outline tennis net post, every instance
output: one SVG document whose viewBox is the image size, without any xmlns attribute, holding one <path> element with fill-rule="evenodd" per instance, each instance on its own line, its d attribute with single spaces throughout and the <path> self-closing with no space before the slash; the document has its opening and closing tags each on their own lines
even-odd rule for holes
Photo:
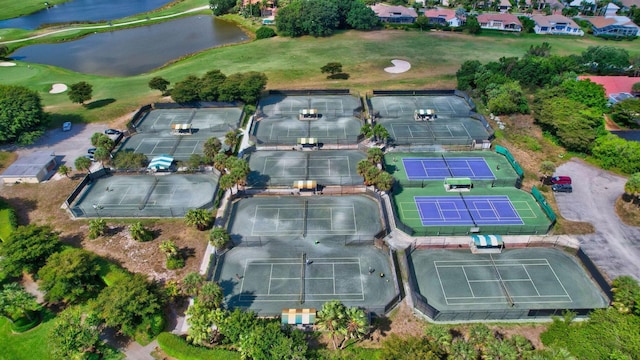
<svg viewBox="0 0 640 360">
<path fill-rule="evenodd" d="M 492 254 L 489 254 L 492 265 L 498 279 L 501 287 L 510 306 L 513 307 L 515 305 L 512 298 L 505 285 L 501 275 L 497 268 L 497 266 L 493 258 Z"/>
</svg>

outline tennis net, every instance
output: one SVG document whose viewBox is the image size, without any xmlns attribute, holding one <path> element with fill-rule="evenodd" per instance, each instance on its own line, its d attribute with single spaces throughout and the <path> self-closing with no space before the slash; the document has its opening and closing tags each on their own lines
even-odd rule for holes
<svg viewBox="0 0 640 360">
<path fill-rule="evenodd" d="M 492 265 L 505 296 L 510 306 L 512 307 L 514 306 L 514 302 L 505 284 L 494 260 L 492 254 L 489 254 Z"/>
</svg>

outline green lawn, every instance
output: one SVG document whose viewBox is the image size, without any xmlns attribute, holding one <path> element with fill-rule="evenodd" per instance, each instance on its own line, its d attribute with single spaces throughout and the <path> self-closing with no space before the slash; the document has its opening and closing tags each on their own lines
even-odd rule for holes
<svg viewBox="0 0 640 360">
<path fill-rule="evenodd" d="M 0 0 L 0 20 L 12 18 L 21 16 L 29 14 L 46 8 L 45 1 L 41 0 Z M 51 5 L 63 3 L 70 0 L 46 0 Z"/>
<path fill-rule="evenodd" d="M 47 337 L 50 330 L 53 325 L 53 321 L 54 315 L 47 311 L 45 317 L 40 325 L 33 329 L 21 334 L 13 334 L 11 331 L 11 324 L 9 320 L 4 317 L 0 316 L 0 342 L 2 349 L 0 352 L 0 360 L 29 360 L 36 359 L 43 360 L 50 359 L 49 352 L 47 346 Z"/>
<path fill-rule="evenodd" d="M 174 84 L 189 75 L 201 75 L 212 69 L 220 69 L 226 74 L 249 71 L 265 72 L 269 79 L 268 88 L 350 88 L 363 93 L 372 89 L 455 88 L 455 72 L 465 60 L 477 59 L 482 62 L 494 61 L 504 56 L 522 56 L 529 47 L 546 41 L 551 44 L 553 54 L 577 54 L 594 45 L 612 45 L 627 48 L 633 56 L 640 55 L 640 49 L 635 42 L 622 41 L 613 43 L 591 37 L 578 38 L 490 33 L 478 37 L 459 33 L 387 30 L 367 32 L 346 31 L 327 38 L 304 37 L 295 39 L 278 37 L 207 50 L 146 74 L 121 78 L 80 74 L 67 70 L 44 65 L 20 63 L 14 67 L 0 68 L 0 76 L 4 83 L 23 85 L 40 92 L 48 111 L 58 114 L 51 126 L 58 126 L 60 122 L 68 120 L 78 122 L 107 121 L 132 111 L 142 105 L 159 99 L 161 93 L 148 89 L 147 82 L 154 76 L 162 76 Z M 114 99 L 109 105 L 91 110 L 70 102 L 66 94 L 50 95 L 48 91 L 53 83 L 60 82 L 69 84 L 85 80 L 93 85 L 93 100 Z M 344 71 L 350 74 L 350 80 L 327 80 L 319 67 L 337 59 L 343 64 Z M 409 61 L 412 65 L 411 71 L 403 74 L 388 74 L 382 70 L 395 58 Z M 202 0 L 186 0 L 193 5 Z"/>
</svg>

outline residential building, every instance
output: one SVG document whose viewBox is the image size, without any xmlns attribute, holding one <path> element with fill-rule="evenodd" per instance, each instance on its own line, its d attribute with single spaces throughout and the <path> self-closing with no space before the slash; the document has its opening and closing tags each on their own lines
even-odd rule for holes
<svg viewBox="0 0 640 360">
<path fill-rule="evenodd" d="M 580 28 L 573 20 L 561 15 L 551 15 L 547 16 L 541 15 L 534 15 L 530 17 L 535 23 L 534 30 L 536 34 L 554 34 L 583 36 L 584 32 Z"/>
<path fill-rule="evenodd" d="M 616 76 L 596 76 L 586 75 L 584 76 L 578 76 L 578 80 L 583 80 L 587 79 L 595 83 L 603 86 L 605 90 L 605 94 L 607 98 L 614 96 L 621 93 L 632 93 L 632 87 L 634 83 L 640 82 L 640 77 Z"/>
<path fill-rule="evenodd" d="M 512 7 L 512 6 L 509 0 L 500 0 L 500 5 L 499 3 L 498 9 L 501 13 L 505 13 L 510 11 Z"/>
<path fill-rule="evenodd" d="M 484 13 L 477 16 L 477 19 L 480 24 L 481 28 L 488 29 L 506 31 L 520 32 L 522 29 L 522 24 L 515 15 L 504 13 Z"/>
<path fill-rule="evenodd" d="M 636 6 L 638 8 L 640 8 L 640 0 L 619 0 L 619 2 L 621 5 L 621 9 L 624 11 L 628 11 L 634 6 Z"/>
<path fill-rule="evenodd" d="M 611 17 L 598 16 L 586 19 L 592 24 L 593 35 L 598 36 L 622 37 L 635 36 L 640 36 L 640 28 L 628 18 L 624 16 L 615 16 Z"/>
<path fill-rule="evenodd" d="M 424 16 L 429 19 L 430 24 L 443 25 L 441 26 L 447 25 L 453 27 L 460 27 L 463 23 L 463 19 L 456 16 L 456 10 L 451 9 L 434 8 L 436 9 L 430 9 L 425 11 Z"/>
<path fill-rule="evenodd" d="M 382 4 L 371 5 L 370 7 L 375 13 L 382 22 L 395 23 L 406 24 L 410 24 L 414 23 L 418 16 L 416 10 L 410 7 L 409 8 L 401 6 L 393 6 Z"/>
</svg>

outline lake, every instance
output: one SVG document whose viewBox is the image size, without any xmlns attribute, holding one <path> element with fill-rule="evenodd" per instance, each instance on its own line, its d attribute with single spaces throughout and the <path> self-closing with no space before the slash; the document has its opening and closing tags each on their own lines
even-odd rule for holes
<svg viewBox="0 0 640 360">
<path fill-rule="evenodd" d="M 22 47 L 9 56 L 16 60 L 57 66 L 83 73 L 110 76 L 129 76 L 141 74 L 159 67 L 175 59 L 213 47 L 241 42 L 250 38 L 236 25 L 210 16 L 198 15 L 156 24 L 111 32 L 97 33 L 78 40 L 53 44 L 41 44 Z"/>
<path fill-rule="evenodd" d="M 92 22 L 103 21 L 118 19 L 141 13 L 144 13 L 159 8 L 171 2 L 171 0 L 73 0 L 35 13 L 17 18 L 9 19 L 0 21 L 0 28 L 18 28 L 32 30 L 46 24 L 76 22 Z"/>
</svg>

